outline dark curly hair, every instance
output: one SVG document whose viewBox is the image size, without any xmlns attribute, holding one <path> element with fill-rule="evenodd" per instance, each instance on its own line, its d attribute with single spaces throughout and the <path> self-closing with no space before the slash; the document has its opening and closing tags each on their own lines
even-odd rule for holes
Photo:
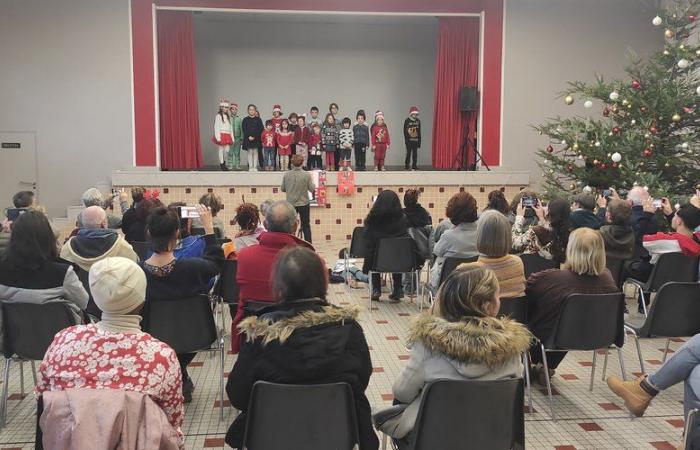
<svg viewBox="0 0 700 450">
<path fill-rule="evenodd" d="M 239 225 L 242 230 L 251 231 L 255 230 L 258 227 L 260 219 L 259 210 L 257 206 L 251 203 L 242 203 L 236 208 L 235 213 L 236 214 L 234 220 Z"/>
<path fill-rule="evenodd" d="M 370 227 L 374 227 L 384 223 L 391 222 L 398 220 L 402 217 L 403 213 L 400 201 L 398 195 L 393 190 L 383 190 L 377 197 L 377 198 L 364 221 L 365 226 Z"/>
<path fill-rule="evenodd" d="M 462 223 L 471 223 L 476 221 L 478 217 L 477 204 L 476 199 L 468 192 L 465 191 L 454 194 L 447 203 L 446 212 L 446 216 L 451 220 L 452 224 L 456 226 Z"/>
<path fill-rule="evenodd" d="M 164 207 L 158 207 L 152 209 L 147 219 L 146 225 L 147 233 L 150 238 L 151 246 L 151 250 L 156 253 L 168 252 L 173 248 L 171 244 L 175 242 L 178 237 L 178 233 L 180 228 L 180 220 L 176 210 Z"/>
<path fill-rule="evenodd" d="M 552 230 L 551 253 L 554 260 L 560 263 L 564 263 L 569 238 L 570 228 L 570 224 L 569 219 L 571 211 L 569 201 L 562 199 L 554 199 L 548 204 L 547 215 Z"/>
<path fill-rule="evenodd" d="M 404 205 L 405 207 L 414 206 L 418 203 L 418 200 L 420 196 L 420 191 L 417 189 L 412 188 L 406 190 L 404 196 Z"/>
<path fill-rule="evenodd" d="M 500 190 L 492 190 L 488 195 L 488 201 L 486 209 L 495 210 L 505 215 L 509 214 L 509 205 L 505 197 L 503 192 Z"/>
</svg>

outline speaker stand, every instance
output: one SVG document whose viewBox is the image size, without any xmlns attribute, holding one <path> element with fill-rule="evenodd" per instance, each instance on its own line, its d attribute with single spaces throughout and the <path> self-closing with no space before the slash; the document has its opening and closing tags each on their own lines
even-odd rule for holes
<svg viewBox="0 0 700 450">
<path fill-rule="evenodd" d="M 482 165 L 489 171 L 491 171 L 490 167 L 485 163 L 482 156 L 477 147 L 476 139 L 470 139 L 468 132 L 468 124 L 465 124 L 465 129 L 464 131 L 465 139 L 460 148 L 453 162 L 452 166 L 461 171 L 477 171 L 477 163 L 481 162 Z M 475 156 L 473 164 L 469 164 L 468 159 L 470 144 Z"/>
</svg>

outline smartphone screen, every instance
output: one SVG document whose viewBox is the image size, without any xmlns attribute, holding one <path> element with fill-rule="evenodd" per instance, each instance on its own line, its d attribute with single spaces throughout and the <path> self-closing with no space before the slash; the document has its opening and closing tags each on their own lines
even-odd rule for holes
<svg viewBox="0 0 700 450">
<path fill-rule="evenodd" d="M 654 199 L 652 203 L 653 207 L 657 209 L 660 209 L 662 206 L 662 200 L 660 199 Z"/>
<path fill-rule="evenodd" d="M 23 208 L 8 208 L 6 211 L 6 215 L 8 220 L 10 221 L 14 221 L 22 214 L 27 210 Z"/>
<path fill-rule="evenodd" d="M 180 217 L 183 218 L 196 218 L 200 217 L 195 207 L 183 206 L 185 207 L 178 207 Z"/>
<path fill-rule="evenodd" d="M 532 207 L 536 205 L 536 199 L 532 197 L 523 197 L 522 200 L 522 206 L 525 207 Z"/>
<path fill-rule="evenodd" d="M 605 189 L 604 191 L 603 189 L 602 196 L 605 198 L 610 197 L 612 195 L 612 191 L 609 189 Z"/>
</svg>

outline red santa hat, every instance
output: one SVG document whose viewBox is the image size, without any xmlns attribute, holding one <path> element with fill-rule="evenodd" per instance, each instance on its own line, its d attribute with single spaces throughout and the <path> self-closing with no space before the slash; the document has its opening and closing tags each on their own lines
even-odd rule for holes
<svg viewBox="0 0 700 450">
<path fill-rule="evenodd" d="M 226 99 L 222 98 L 220 98 L 219 101 L 219 106 L 222 107 L 229 107 L 230 105 L 230 104 Z"/>
<path fill-rule="evenodd" d="M 409 110 L 409 115 L 415 114 L 417 115 L 419 114 L 419 110 L 417 106 L 411 106 Z"/>
<path fill-rule="evenodd" d="M 272 111 L 273 113 L 276 112 L 282 113 L 282 110 L 280 105 L 278 104 L 274 104 L 273 107 Z"/>
<path fill-rule="evenodd" d="M 384 119 L 384 115 L 382 111 L 378 110 L 377 110 L 374 115 L 375 121 L 379 119 L 380 117 L 383 121 Z"/>
<path fill-rule="evenodd" d="M 230 106 L 231 108 L 235 108 L 238 109 L 239 107 L 237 103 L 233 102 L 231 102 Z"/>
</svg>

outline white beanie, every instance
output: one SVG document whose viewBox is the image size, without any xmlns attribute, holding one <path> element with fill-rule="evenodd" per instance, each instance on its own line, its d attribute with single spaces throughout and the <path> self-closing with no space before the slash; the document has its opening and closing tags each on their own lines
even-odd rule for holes
<svg viewBox="0 0 700 450">
<path fill-rule="evenodd" d="M 146 277 L 142 269 L 133 261 L 123 257 L 109 257 L 96 262 L 89 270 L 89 283 L 92 296 L 95 303 L 103 313 L 121 315 L 131 312 L 144 303 L 146 288 Z"/>
</svg>

